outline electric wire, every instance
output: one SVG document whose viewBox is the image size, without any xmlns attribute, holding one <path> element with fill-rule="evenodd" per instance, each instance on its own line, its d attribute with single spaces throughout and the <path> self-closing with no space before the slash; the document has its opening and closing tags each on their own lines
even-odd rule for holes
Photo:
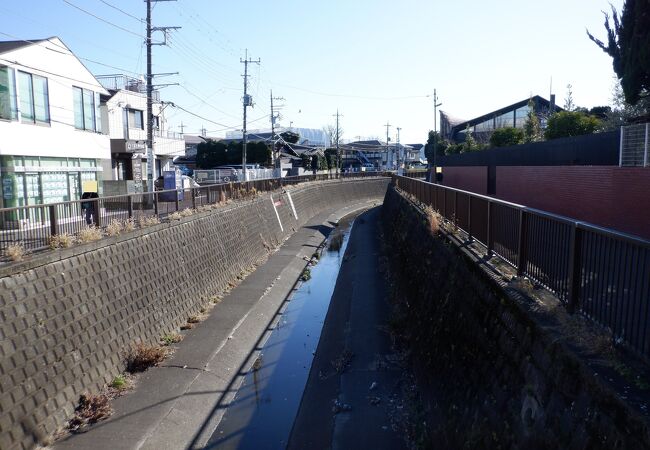
<svg viewBox="0 0 650 450">
<path fill-rule="evenodd" d="M 86 10 L 74 4 L 67 0 L 60 0 L 72 7 L 105 23 L 116 28 L 121 30 L 125 32 L 141 38 L 146 39 L 146 36 L 141 35 L 123 27 L 118 25 L 92 13 L 92 12 Z"/>
<path fill-rule="evenodd" d="M 102 3 L 122 13 L 127 16 L 136 20 L 143 23 L 143 19 L 136 17 L 114 5 L 111 4 L 104 0 L 98 0 Z"/>
</svg>

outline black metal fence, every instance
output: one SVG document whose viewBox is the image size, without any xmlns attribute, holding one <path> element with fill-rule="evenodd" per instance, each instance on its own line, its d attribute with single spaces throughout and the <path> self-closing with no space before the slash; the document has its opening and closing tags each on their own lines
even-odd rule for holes
<svg viewBox="0 0 650 450">
<path fill-rule="evenodd" d="M 551 290 L 566 306 L 569 312 L 578 311 L 612 331 L 615 340 L 647 358 L 650 354 L 650 337 L 647 332 L 650 321 L 650 241 L 575 220 L 492 198 L 407 177 L 393 176 L 393 183 L 425 204 L 429 205 L 467 234 L 469 239 L 477 240 L 485 246 L 488 252 L 494 254 L 517 269 L 517 273 L 526 276 Z"/>
<path fill-rule="evenodd" d="M 74 235 L 88 227 L 87 218 L 91 225 L 104 228 L 114 221 L 124 222 L 130 219 L 135 222 L 154 216 L 162 220 L 171 214 L 188 209 L 196 209 L 203 206 L 238 198 L 248 195 L 253 191 L 272 191 L 291 185 L 312 181 L 383 176 L 381 172 L 362 172 L 346 174 L 321 174 L 257 180 L 247 182 L 225 183 L 180 190 L 167 190 L 98 198 L 93 200 L 81 200 L 41 205 L 0 209 L 0 258 L 7 258 L 8 249 L 13 246 L 18 246 L 24 251 L 32 251 L 48 247 L 52 236 L 65 234 Z M 87 214 L 88 209 L 81 206 L 90 206 L 91 214 Z"/>
<path fill-rule="evenodd" d="M 555 139 L 547 141 L 504 147 L 486 149 L 478 152 L 472 152 L 439 156 L 437 160 L 437 166 L 547 166 L 570 165 L 619 165 L 619 155 L 620 130 L 615 131 Z"/>
</svg>

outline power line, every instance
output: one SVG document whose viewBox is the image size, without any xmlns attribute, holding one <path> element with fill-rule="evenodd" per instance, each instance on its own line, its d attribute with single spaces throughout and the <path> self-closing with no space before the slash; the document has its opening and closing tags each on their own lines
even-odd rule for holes
<svg viewBox="0 0 650 450">
<path fill-rule="evenodd" d="M 132 18 L 142 23 L 143 21 L 142 19 L 132 15 L 116 6 L 113 5 L 104 0 L 99 0 L 99 1 L 112 8 L 122 13 L 127 16 Z"/>
<path fill-rule="evenodd" d="M 173 103 L 171 103 L 172 106 L 181 110 L 193 116 L 202 120 L 204 120 L 213 124 L 223 127 L 232 128 L 227 125 L 211 120 L 190 111 L 184 108 L 177 104 Z"/>
<path fill-rule="evenodd" d="M 61 0 L 65 3 L 72 7 L 77 9 L 82 12 L 95 18 L 109 25 L 121 30 L 125 32 L 141 38 L 146 40 L 146 37 L 113 23 L 94 14 L 74 4 L 67 0 Z"/>
<path fill-rule="evenodd" d="M 221 110 L 217 108 L 213 105 L 207 102 L 200 97 L 196 94 L 190 91 L 184 84 L 180 84 L 180 87 L 186 91 L 189 94 L 196 98 L 202 103 L 211 108 L 227 116 L 235 118 L 239 118 L 238 117 Z"/>
<path fill-rule="evenodd" d="M 234 125 L 236 126 L 232 126 L 221 129 L 208 131 L 206 132 L 213 133 L 214 133 L 222 131 L 233 130 L 237 129 L 240 125 Z M 250 124 L 251 123 L 255 123 L 268 117 L 267 114 L 256 119 L 247 122 Z"/>
<path fill-rule="evenodd" d="M 317 95 L 333 97 L 350 98 L 360 99 L 377 100 L 401 100 L 405 99 L 426 98 L 431 96 L 430 94 L 422 95 L 407 96 L 393 97 L 383 97 L 361 96 L 321 92 L 280 83 L 275 82 L 276 85 L 310 93 Z"/>
<path fill-rule="evenodd" d="M 19 61 L 14 60 L 14 61 L 3 58 L 0 58 L 0 61 L 4 61 L 6 63 L 15 65 L 43 73 L 50 75 L 55 76 L 86 85 L 89 85 L 88 81 L 81 80 L 70 77 L 60 74 L 48 71 L 38 68 L 20 63 Z"/>
</svg>

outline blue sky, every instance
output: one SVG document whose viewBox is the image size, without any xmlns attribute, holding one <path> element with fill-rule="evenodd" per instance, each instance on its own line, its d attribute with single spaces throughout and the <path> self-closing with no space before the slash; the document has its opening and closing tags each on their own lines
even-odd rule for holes
<svg viewBox="0 0 650 450">
<path fill-rule="evenodd" d="M 536 94 L 548 97 L 551 76 L 558 103 L 562 105 L 568 83 L 572 84 L 575 104 L 588 107 L 610 103 L 614 82 L 611 59 L 586 38 L 585 28 L 604 38 L 602 10 L 609 10 L 608 0 L 490 1 L 388 0 L 275 0 L 218 1 L 214 0 L 181 0 L 156 3 L 153 13 L 154 26 L 182 26 L 170 35 L 169 46 L 154 46 L 154 72 L 180 72 L 179 76 L 167 77 L 157 82 L 177 82 L 182 85 L 163 88 L 161 98 L 173 102 L 203 118 L 198 118 L 177 109 L 168 109 L 169 125 L 179 132 L 182 120 L 186 133 L 196 134 L 203 126 L 213 135 L 223 135 L 226 128 L 241 128 L 242 65 L 240 61 L 246 48 L 253 59 L 261 58 L 261 65 L 250 65 L 250 90 L 257 104 L 249 112 L 250 128 L 269 128 L 269 94 L 284 98 L 281 125 L 320 128 L 335 121 L 333 116 L 339 108 L 345 138 L 385 137 L 387 120 L 392 124 L 391 137 L 395 139 L 396 126 L 401 127 L 401 142 L 410 143 L 423 142 L 433 125 L 433 91 L 436 87 L 445 112 L 468 119 Z M 33 39 L 58 35 L 94 74 L 121 73 L 144 74 L 146 57 L 143 45 L 145 4 L 142 0 L 39 0 L 0 3 L 0 40 Z M 112 26 L 74 7 L 69 2 L 117 26 Z M 623 0 L 614 0 L 613 5 L 620 10 Z"/>
</svg>

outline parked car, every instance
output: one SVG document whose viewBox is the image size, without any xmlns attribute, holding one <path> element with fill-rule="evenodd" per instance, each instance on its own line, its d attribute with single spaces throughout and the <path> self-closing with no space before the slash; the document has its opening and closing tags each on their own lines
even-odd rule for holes
<svg viewBox="0 0 650 450">
<path fill-rule="evenodd" d="M 183 189 L 197 188 L 201 186 L 197 183 L 192 177 L 186 175 L 182 175 L 182 181 Z"/>
<path fill-rule="evenodd" d="M 216 177 L 219 182 L 234 182 L 238 181 L 239 177 L 239 173 L 236 166 L 220 166 L 213 169 L 218 171 Z"/>
</svg>

